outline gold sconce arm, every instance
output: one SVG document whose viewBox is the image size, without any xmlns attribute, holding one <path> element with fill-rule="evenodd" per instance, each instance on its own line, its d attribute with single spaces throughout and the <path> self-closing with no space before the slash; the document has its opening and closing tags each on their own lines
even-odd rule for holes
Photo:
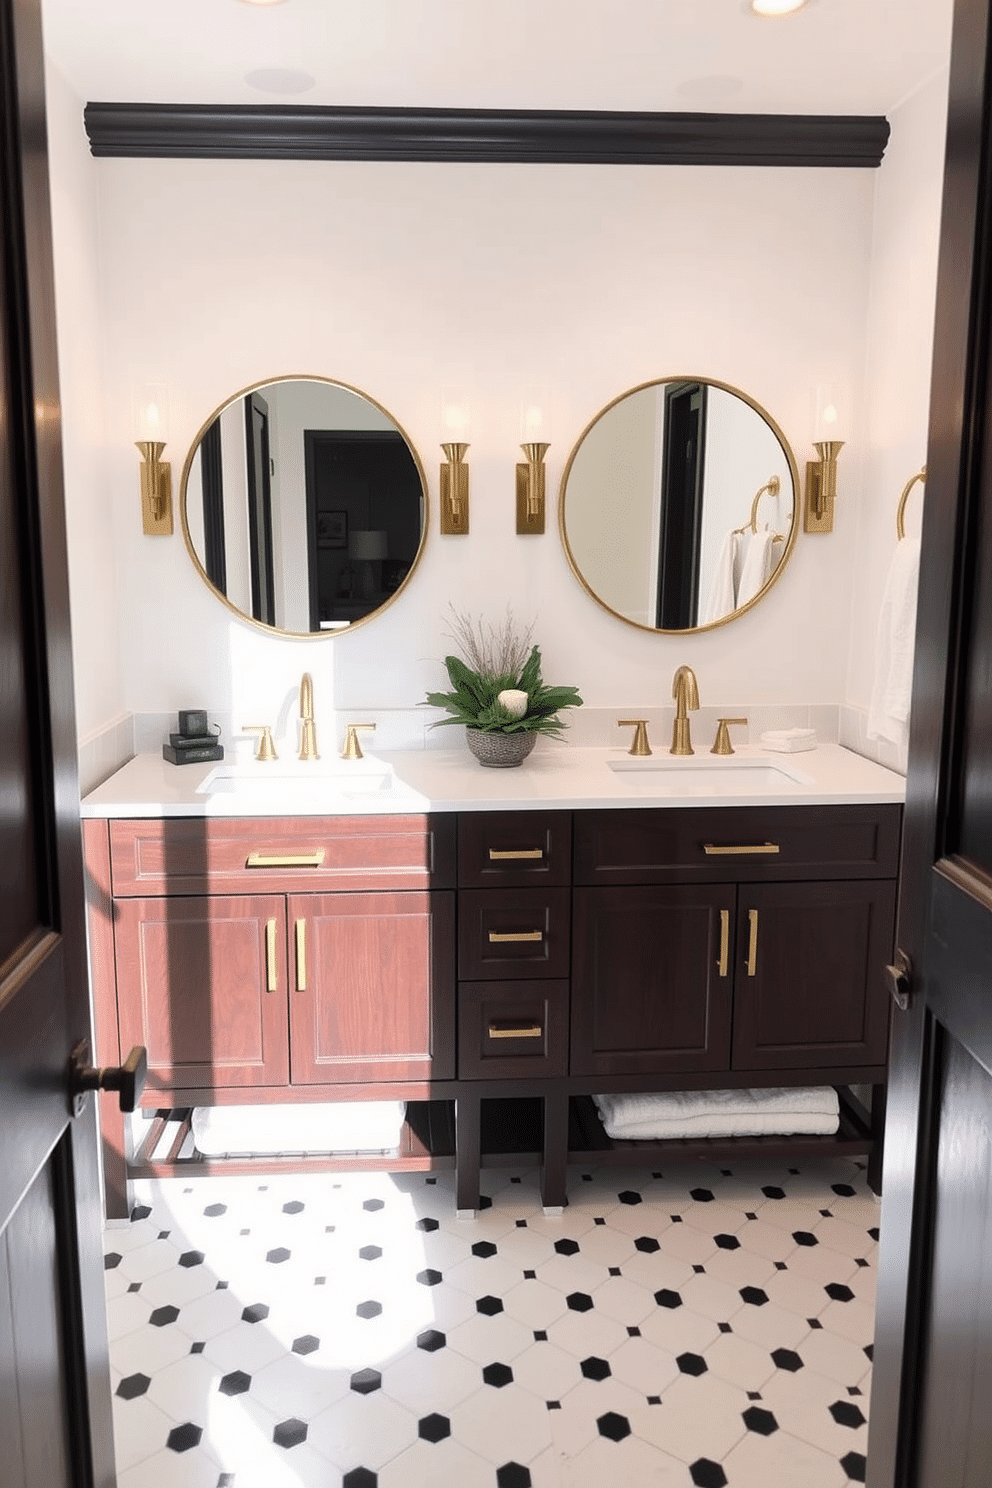
<svg viewBox="0 0 992 1488">
<path fill-rule="evenodd" d="M 440 468 L 441 535 L 467 535 L 469 528 L 469 469 L 464 457 L 470 445 L 460 442 L 446 442 L 441 445 L 446 461 Z"/>
<path fill-rule="evenodd" d="M 837 472 L 837 457 L 845 441 L 819 441 L 815 445 L 820 460 L 807 462 L 806 469 L 806 495 L 804 519 L 804 530 L 809 533 L 827 533 L 833 530 Z"/>
<path fill-rule="evenodd" d="M 142 456 L 140 470 L 143 532 L 147 535 L 171 535 L 173 531 L 173 521 L 171 491 L 171 464 L 159 458 L 166 445 L 160 441 L 135 441 Z"/>
<path fill-rule="evenodd" d="M 517 463 L 516 468 L 516 531 L 518 535 L 544 534 L 545 528 L 546 480 L 545 455 L 550 446 L 547 442 L 525 442 L 521 447 L 526 457 L 526 463 Z"/>
</svg>

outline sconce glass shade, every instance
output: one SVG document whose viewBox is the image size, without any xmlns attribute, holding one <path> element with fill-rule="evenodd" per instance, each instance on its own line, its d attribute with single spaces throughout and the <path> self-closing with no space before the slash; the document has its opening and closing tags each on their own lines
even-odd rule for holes
<svg viewBox="0 0 992 1488">
<path fill-rule="evenodd" d="M 538 442 L 549 443 L 552 437 L 550 408 L 547 390 L 543 387 L 533 387 L 525 390 L 521 400 L 520 441 L 524 445 Z"/>
<path fill-rule="evenodd" d="M 142 384 L 136 389 L 134 403 L 134 418 L 135 438 L 137 442 L 167 442 L 169 438 L 169 402 L 168 391 L 165 384 Z"/>
<path fill-rule="evenodd" d="M 844 441 L 848 438 L 847 428 L 849 403 L 844 389 L 835 383 L 823 383 L 816 386 L 814 399 L 813 438 L 814 443 Z"/>
</svg>

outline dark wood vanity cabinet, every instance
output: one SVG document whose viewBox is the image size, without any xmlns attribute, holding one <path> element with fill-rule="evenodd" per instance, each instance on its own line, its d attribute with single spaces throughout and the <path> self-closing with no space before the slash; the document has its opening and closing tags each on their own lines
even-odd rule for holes
<svg viewBox="0 0 992 1488">
<path fill-rule="evenodd" d="M 591 1078 L 660 1073 L 754 1072 L 754 1085 L 774 1084 L 774 1072 L 803 1072 L 815 1084 L 818 1070 L 879 1068 L 886 1060 L 889 1004 L 883 978 L 892 945 L 901 810 L 898 806 L 589 812 L 576 815 L 570 1072 Z"/>
</svg>

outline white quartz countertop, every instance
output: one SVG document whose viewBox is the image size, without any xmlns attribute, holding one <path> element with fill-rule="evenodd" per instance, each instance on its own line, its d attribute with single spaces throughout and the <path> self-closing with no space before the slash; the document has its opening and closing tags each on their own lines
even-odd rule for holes
<svg viewBox="0 0 992 1488">
<path fill-rule="evenodd" d="M 822 744 L 812 751 L 784 755 L 746 746 L 727 759 L 702 752 L 677 761 L 662 750 L 640 761 L 621 748 L 576 747 L 542 740 L 522 766 L 502 769 L 481 767 L 465 748 L 409 750 L 367 754 L 362 761 L 259 762 L 174 766 L 155 754 L 139 754 L 82 800 L 83 818 L 225 816 L 229 817 L 406 814 L 449 811 L 781 805 L 839 805 L 861 803 L 902 803 L 906 794 L 904 777 L 836 744 Z"/>
</svg>

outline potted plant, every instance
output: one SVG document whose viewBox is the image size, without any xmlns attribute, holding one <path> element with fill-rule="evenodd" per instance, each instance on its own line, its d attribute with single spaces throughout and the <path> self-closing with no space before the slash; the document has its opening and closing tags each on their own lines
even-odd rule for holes
<svg viewBox="0 0 992 1488">
<path fill-rule="evenodd" d="M 453 715 L 438 721 L 438 726 L 464 724 L 468 747 L 482 765 L 498 767 L 518 766 L 534 747 L 538 734 L 561 738 L 564 727 L 559 711 L 583 703 L 575 686 L 548 687 L 542 680 L 539 646 L 531 644 L 532 625 L 521 631 L 509 610 L 501 625 L 494 626 L 453 611 L 449 632 L 462 655 L 448 655 L 444 662 L 453 691 L 427 693 L 426 702 Z"/>
</svg>

